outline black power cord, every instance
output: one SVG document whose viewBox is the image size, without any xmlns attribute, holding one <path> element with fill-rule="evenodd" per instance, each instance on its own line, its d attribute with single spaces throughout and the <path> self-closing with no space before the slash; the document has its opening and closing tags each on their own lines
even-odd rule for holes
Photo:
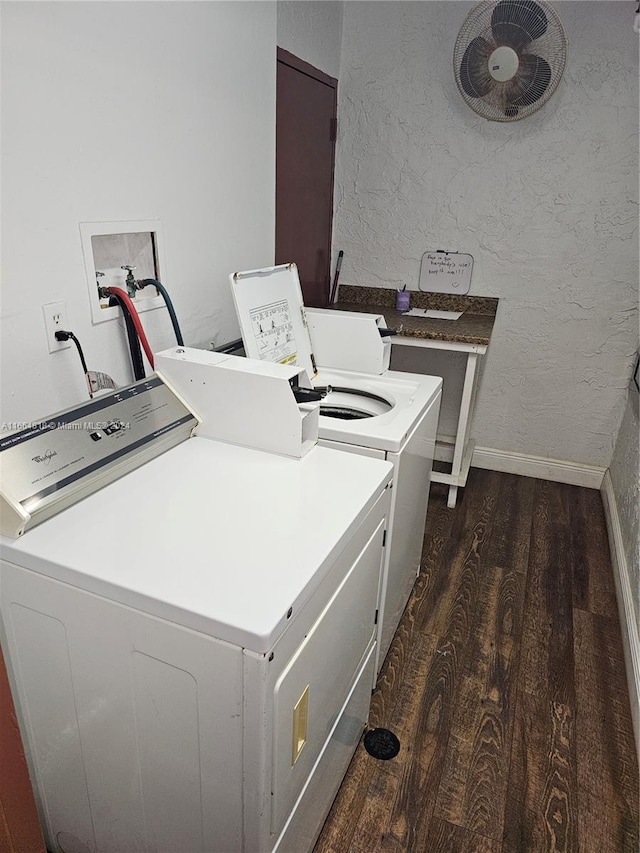
<svg viewBox="0 0 640 853">
<path fill-rule="evenodd" d="M 55 337 L 57 341 L 62 342 L 72 340 L 76 346 L 81 362 L 82 367 L 86 378 L 89 391 L 90 398 L 93 398 L 93 394 L 87 366 L 82 348 L 80 342 L 72 332 L 63 330 L 59 330 L 55 332 Z"/>
</svg>

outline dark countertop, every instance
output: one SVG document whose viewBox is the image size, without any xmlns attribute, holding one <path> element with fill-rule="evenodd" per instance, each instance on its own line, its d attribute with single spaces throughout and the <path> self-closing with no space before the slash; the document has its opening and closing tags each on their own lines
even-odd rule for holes
<svg viewBox="0 0 640 853">
<path fill-rule="evenodd" d="M 488 346 L 495 320 L 499 298 L 411 291 L 411 308 L 426 308 L 440 310 L 465 312 L 458 320 L 450 320 L 410 316 L 395 310 L 396 290 L 383 288 L 342 285 L 339 289 L 339 301 L 330 307 L 339 310 L 383 314 L 389 327 L 397 330 L 399 336 Z"/>
</svg>

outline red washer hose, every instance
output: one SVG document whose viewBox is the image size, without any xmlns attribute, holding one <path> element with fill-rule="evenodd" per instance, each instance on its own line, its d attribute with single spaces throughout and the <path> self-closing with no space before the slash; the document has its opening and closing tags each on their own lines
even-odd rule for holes
<svg viewBox="0 0 640 853">
<path fill-rule="evenodd" d="M 117 287 L 108 288 L 110 293 L 118 295 L 126 306 L 133 321 L 139 338 L 148 360 L 152 368 L 154 368 L 154 357 L 142 325 L 140 318 L 133 302 L 125 290 Z"/>
</svg>

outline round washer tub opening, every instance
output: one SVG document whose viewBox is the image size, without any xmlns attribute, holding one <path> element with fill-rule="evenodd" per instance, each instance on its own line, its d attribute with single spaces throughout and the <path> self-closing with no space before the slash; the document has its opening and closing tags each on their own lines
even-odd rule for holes
<svg viewBox="0 0 640 853">
<path fill-rule="evenodd" d="M 356 420 L 374 417 L 371 413 L 347 407 L 339 406 L 328 406 L 320 405 L 320 414 L 323 416 L 337 419 L 348 420 Z"/>
<path fill-rule="evenodd" d="M 393 408 L 393 404 L 385 398 L 371 392 L 356 388 L 329 386 L 316 386 L 315 390 L 327 393 L 320 405 L 320 412 L 322 416 L 346 420 L 353 420 L 373 417 L 387 413 Z"/>
</svg>

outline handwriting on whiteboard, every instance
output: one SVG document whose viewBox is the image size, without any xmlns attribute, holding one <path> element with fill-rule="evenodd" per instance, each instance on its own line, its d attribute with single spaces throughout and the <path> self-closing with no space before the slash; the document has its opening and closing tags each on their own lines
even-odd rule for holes
<svg viewBox="0 0 640 853">
<path fill-rule="evenodd" d="M 457 255 L 455 256 L 447 254 L 439 255 L 427 254 L 427 259 L 428 263 L 427 270 L 428 275 L 438 275 L 443 274 L 461 279 L 465 276 L 466 272 L 471 266 L 472 260 L 459 260 Z"/>
<path fill-rule="evenodd" d="M 470 254 L 462 253 L 433 251 L 424 253 L 421 262 L 419 289 L 426 291 L 457 293 L 467 293 L 470 287 L 473 264 L 473 258 Z"/>
<path fill-rule="evenodd" d="M 288 302 L 286 299 L 258 307 L 250 311 L 250 317 L 253 333 L 258 345 L 259 359 L 268 361 L 281 363 L 296 364 L 297 349 L 293 325 Z"/>
</svg>

